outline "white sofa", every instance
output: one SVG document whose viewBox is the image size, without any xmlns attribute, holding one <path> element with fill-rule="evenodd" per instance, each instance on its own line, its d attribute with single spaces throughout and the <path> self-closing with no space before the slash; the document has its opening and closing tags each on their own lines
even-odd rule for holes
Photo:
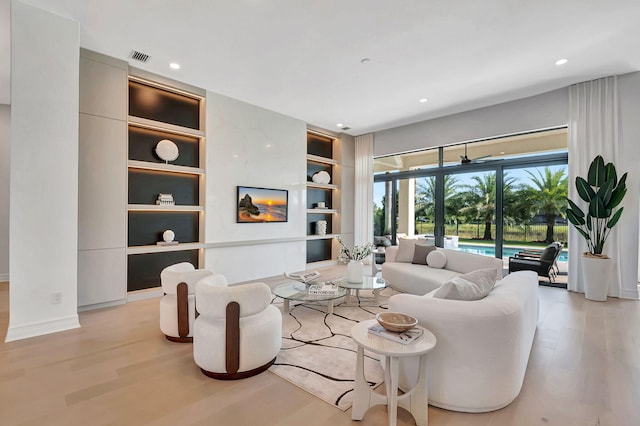
<svg viewBox="0 0 640 426">
<path fill-rule="evenodd" d="M 522 385 L 537 324 L 539 303 L 538 294 L 538 279 L 535 272 L 522 271 L 510 274 L 497 283 L 489 295 L 480 300 L 468 301 L 433 298 L 433 292 L 422 296 L 407 294 L 396 294 L 389 299 L 389 310 L 408 314 L 417 318 L 420 325 L 433 332 L 437 340 L 436 346 L 428 357 L 428 399 L 430 405 L 454 411 L 471 412 L 486 412 L 499 409 L 511 403 L 518 395 Z M 407 359 L 400 364 L 400 387 L 406 389 L 412 387 L 417 376 L 417 360 Z"/>
<path fill-rule="evenodd" d="M 480 269 L 496 269 L 496 278 L 501 280 L 503 265 L 502 260 L 496 258 L 454 250 L 436 248 L 446 255 L 446 263 L 443 268 L 434 268 L 426 265 L 407 262 L 396 262 L 399 246 L 386 247 L 385 254 L 385 261 L 382 265 L 382 276 L 392 288 L 403 293 L 408 293 L 418 295 L 423 295 L 438 288 L 445 282 L 454 277 Z"/>
</svg>

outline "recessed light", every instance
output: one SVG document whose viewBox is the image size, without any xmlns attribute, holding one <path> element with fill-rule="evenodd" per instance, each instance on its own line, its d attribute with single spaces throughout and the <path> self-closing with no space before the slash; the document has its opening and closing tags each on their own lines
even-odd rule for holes
<svg viewBox="0 0 640 426">
<path fill-rule="evenodd" d="M 232 156 L 233 158 L 237 158 L 240 156 L 237 154 L 233 154 Z"/>
<path fill-rule="evenodd" d="M 421 103 L 425 103 L 429 100 L 425 98 L 422 98 L 418 100 L 420 101 L 419 102 Z"/>
<path fill-rule="evenodd" d="M 265 146 L 266 148 L 270 148 L 273 146 L 270 144 L 266 144 Z"/>
<path fill-rule="evenodd" d="M 340 128 L 344 126 L 343 123 L 337 123 L 337 127 L 341 127 Z"/>
<path fill-rule="evenodd" d="M 503 155 L 505 154 L 505 151 L 501 151 L 500 154 Z"/>
<path fill-rule="evenodd" d="M 555 65 L 559 65 L 558 66 L 566 64 L 568 61 L 567 59 L 563 58 L 558 60 L 555 62 Z"/>
<path fill-rule="evenodd" d="M 173 62 L 169 64 L 170 68 L 177 70 L 181 68 L 180 64 Z"/>
</svg>

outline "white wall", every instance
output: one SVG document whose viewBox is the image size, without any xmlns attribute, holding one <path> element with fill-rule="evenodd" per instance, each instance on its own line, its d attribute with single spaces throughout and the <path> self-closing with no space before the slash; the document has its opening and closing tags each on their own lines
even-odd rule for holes
<svg viewBox="0 0 640 426">
<path fill-rule="evenodd" d="M 205 243 L 211 245 L 205 251 L 205 267 L 224 274 L 230 282 L 246 281 L 261 277 L 281 274 L 285 271 L 299 271 L 305 269 L 306 173 L 306 124 L 298 120 L 207 91 L 206 143 L 207 151 L 206 186 L 206 210 Z M 288 223 L 236 223 L 236 189 L 238 185 L 289 190 Z M 261 241 L 279 239 L 285 242 L 255 244 Z"/>
<path fill-rule="evenodd" d="M 77 314 L 78 126 L 79 27 L 77 23 L 13 0 L 12 4 L 11 109 L 10 226 L 10 315 L 7 341 L 79 327 Z M 52 292 L 61 294 L 61 303 L 52 304 Z"/>
<path fill-rule="evenodd" d="M 638 299 L 638 260 L 640 204 L 640 78 L 640 72 L 636 72 L 619 76 L 618 81 L 619 117 L 620 123 L 619 134 L 621 163 L 616 166 L 618 173 L 629 172 L 627 180 L 628 192 L 623 202 L 624 212 L 618 225 L 623 230 L 619 234 L 622 247 L 620 265 L 635 265 L 635 267 L 622 267 L 622 297 Z"/>
<path fill-rule="evenodd" d="M 521 132 L 566 125 L 568 117 L 568 88 L 562 88 L 557 90 L 530 97 L 434 119 L 395 128 L 375 133 L 374 138 L 374 156 L 387 155 L 478 139 L 510 134 Z"/>
<path fill-rule="evenodd" d="M 9 281 L 9 191 L 10 169 L 10 106 L 0 104 L 0 282 Z"/>
</svg>

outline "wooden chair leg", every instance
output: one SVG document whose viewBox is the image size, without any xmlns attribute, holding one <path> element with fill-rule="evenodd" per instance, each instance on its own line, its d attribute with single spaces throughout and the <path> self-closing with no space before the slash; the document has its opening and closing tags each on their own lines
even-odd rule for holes
<svg viewBox="0 0 640 426">
<path fill-rule="evenodd" d="M 238 372 L 239 368 L 240 333 L 239 329 L 240 307 L 237 302 L 230 302 L 226 308 L 226 349 L 225 353 L 226 357 L 226 370 L 228 374 L 234 374 Z"/>
</svg>

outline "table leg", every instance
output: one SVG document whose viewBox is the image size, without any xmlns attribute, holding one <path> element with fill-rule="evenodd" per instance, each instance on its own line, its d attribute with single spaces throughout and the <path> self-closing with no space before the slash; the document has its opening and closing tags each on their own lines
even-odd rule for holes
<svg viewBox="0 0 640 426">
<path fill-rule="evenodd" d="M 284 302 L 283 307 L 284 313 L 288 313 L 290 308 L 289 303 L 289 299 L 284 299 Z"/>
<path fill-rule="evenodd" d="M 389 375 L 390 381 L 389 386 L 387 386 L 388 415 L 389 423 L 388 421 L 389 426 L 396 426 L 397 422 L 397 411 L 398 397 L 397 393 L 398 389 L 398 358 L 396 357 L 388 356 L 387 359 L 390 359 L 389 365 L 390 369 Z"/>
<path fill-rule="evenodd" d="M 412 392 L 411 391 L 410 411 L 414 418 L 417 426 L 428 426 L 428 388 L 427 365 L 427 354 L 422 354 L 419 359 L 419 371 L 418 380 Z"/>
<path fill-rule="evenodd" d="M 371 391 L 368 384 L 365 380 L 364 371 L 364 349 L 360 346 L 358 346 L 355 382 L 355 392 L 352 410 L 352 420 L 362 420 L 366 411 L 369 407 L 369 397 Z"/>
<path fill-rule="evenodd" d="M 334 304 L 333 299 L 332 299 L 328 301 L 328 314 L 332 315 L 334 312 Z"/>
<path fill-rule="evenodd" d="M 377 306 L 379 303 L 379 294 L 381 289 L 374 289 L 373 292 L 374 298 L 374 302 Z"/>
</svg>

